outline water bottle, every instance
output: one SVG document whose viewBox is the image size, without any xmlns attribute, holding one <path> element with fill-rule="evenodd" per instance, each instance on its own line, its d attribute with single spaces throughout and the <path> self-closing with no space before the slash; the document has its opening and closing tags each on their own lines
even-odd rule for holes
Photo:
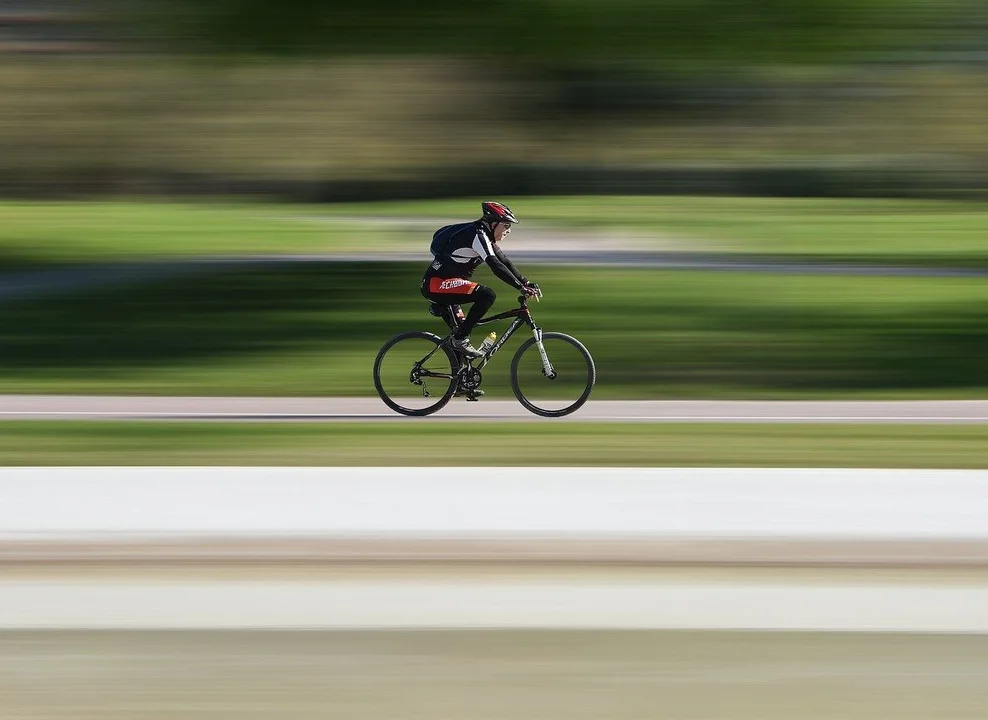
<svg viewBox="0 0 988 720">
<path fill-rule="evenodd" d="M 489 350 L 494 344 L 497 336 L 495 332 L 491 332 L 484 340 L 480 346 L 479 351 L 486 354 Z"/>
</svg>

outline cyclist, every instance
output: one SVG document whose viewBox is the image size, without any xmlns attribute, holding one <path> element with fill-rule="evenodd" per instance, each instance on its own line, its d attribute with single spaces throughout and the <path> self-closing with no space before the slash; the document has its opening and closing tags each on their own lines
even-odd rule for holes
<svg viewBox="0 0 988 720">
<path fill-rule="evenodd" d="M 498 278 L 530 297 L 537 296 L 538 288 L 521 274 L 500 248 L 499 244 L 518 220 L 507 206 L 497 202 L 481 202 L 483 216 L 477 221 L 444 226 L 434 233 L 431 249 L 434 258 L 424 274 L 421 285 L 421 294 L 446 312 L 445 318 L 453 330 L 453 344 L 455 349 L 468 358 L 482 357 L 482 353 L 472 346 L 469 336 L 476 324 L 495 302 L 496 294 L 493 289 L 469 280 L 475 270 L 484 261 Z M 473 303 L 470 310 L 458 327 L 452 316 L 463 317 L 459 304 Z"/>
</svg>

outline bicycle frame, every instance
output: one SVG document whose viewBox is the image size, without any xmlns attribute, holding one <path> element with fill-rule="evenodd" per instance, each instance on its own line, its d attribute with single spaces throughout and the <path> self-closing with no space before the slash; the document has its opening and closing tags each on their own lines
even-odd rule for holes
<svg viewBox="0 0 988 720">
<path fill-rule="evenodd" d="M 485 326 L 505 320 L 507 327 L 499 340 L 495 336 L 481 344 L 482 352 L 462 350 L 468 344 L 457 338 L 464 328 L 459 322 L 460 313 L 452 313 L 437 302 L 441 311 L 430 310 L 445 321 L 452 331 L 445 337 L 423 330 L 406 331 L 395 335 L 382 346 L 374 362 L 374 385 L 381 399 L 396 412 L 410 416 L 427 416 L 443 408 L 455 397 L 465 397 L 469 401 L 476 401 L 484 396 L 482 370 L 523 325 L 529 327 L 534 335 L 514 348 L 509 370 L 510 388 L 515 397 L 525 408 L 542 417 L 560 417 L 568 415 L 583 406 L 593 389 L 596 379 L 595 365 L 589 351 L 575 337 L 557 332 L 544 332 L 534 321 L 528 300 L 543 296 L 538 286 L 524 287 L 525 295 L 518 298 L 518 307 L 479 319 L 478 325 Z M 438 394 L 429 390 L 430 378 L 439 380 Z M 549 359 L 549 354 L 555 355 L 562 368 L 558 373 Z M 556 382 L 557 390 L 549 392 L 545 379 Z M 409 387 L 406 383 L 420 387 L 420 393 Z M 423 405 L 422 398 L 433 398 Z"/>
<path fill-rule="evenodd" d="M 477 323 L 477 327 L 513 317 L 513 321 L 502 335 L 482 358 L 478 358 L 479 364 L 476 369 L 481 370 L 486 367 L 492 357 L 513 335 L 523 325 L 529 326 L 533 331 L 546 375 L 551 378 L 555 378 L 555 372 L 547 356 L 542 343 L 542 329 L 533 322 L 526 296 L 519 296 L 520 307 L 480 319 Z M 436 377 L 450 380 L 450 375 L 428 372 L 421 372 L 421 367 L 439 349 L 438 345 L 413 367 L 413 373 L 420 372 L 419 377 Z M 462 374 L 470 365 L 469 361 L 461 364 L 456 374 Z"/>
<path fill-rule="evenodd" d="M 492 357 L 512 336 L 522 325 L 528 325 L 536 335 L 537 340 L 541 343 L 541 330 L 534 322 L 527 304 L 527 298 L 520 297 L 520 307 L 481 319 L 477 322 L 477 326 L 484 325 L 514 317 L 513 322 L 491 348 L 484 357 L 480 359 L 480 364 L 477 369 L 483 369 L 488 363 Z"/>
</svg>

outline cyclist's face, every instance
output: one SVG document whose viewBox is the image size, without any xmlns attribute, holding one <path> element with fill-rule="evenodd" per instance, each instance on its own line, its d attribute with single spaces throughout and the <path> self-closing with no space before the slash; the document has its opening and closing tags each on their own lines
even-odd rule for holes
<svg viewBox="0 0 988 720">
<path fill-rule="evenodd" d="M 500 222 L 495 224 L 493 228 L 495 241 L 497 242 L 507 235 L 511 232 L 511 223 Z"/>
</svg>

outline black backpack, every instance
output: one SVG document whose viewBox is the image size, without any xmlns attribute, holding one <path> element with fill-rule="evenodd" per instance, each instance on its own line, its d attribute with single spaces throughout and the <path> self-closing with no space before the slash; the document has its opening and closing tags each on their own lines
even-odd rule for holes
<svg viewBox="0 0 988 720">
<path fill-rule="evenodd" d="M 435 257 L 443 253 L 447 244 L 452 237 L 462 230 L 474 225 L 473 221 L 466 223 L 462 223 L 449 225 L 442 227 L 434 233 L 430 248 L 431 254 Z"/>
</svg>

